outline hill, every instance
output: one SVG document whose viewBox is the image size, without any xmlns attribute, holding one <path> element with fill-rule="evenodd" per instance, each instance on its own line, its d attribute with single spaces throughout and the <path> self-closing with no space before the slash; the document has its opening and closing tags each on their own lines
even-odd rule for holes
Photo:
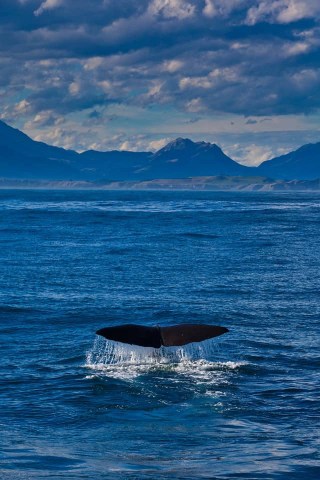
<svg viewBox="0 0 320 480">
<path fill-rule="evenodd" d="M 115 180 L 119 181 L 148 180 L 160 178 L 183 178 L 191 176 L 238 175 L 249 175 L 252 169 L 238 164 L 225 154 L 217 145 L 204 142 L 193 142 L 188 139 L 179 138 L 156 152 L 139 152 L 117 151 L 101 152 L 90 150 L 80 154 L 74 151 L 48 145 L 44 143 L 35 141 L 20 131 L 11 127 L 0 121 L 0 177 L 22 179 L 69 180 Z"/>
<path fill-rule="evenodd" d="M 257 174 L 269 176 L 276 178 L 290 180 L 296 179 L 305 180 L 311 180 L 320 178 L 320 143 L 308 144 L 304 145 L 298 149 L 285 155 L 280 156 L 264 162 L 257 168 Z"/>
<path fill-rule="evenodd" d="M 233 176 L 245 177 L 252 176 L 289 180 L 312 180 L 320 178 L 320 143 L 305 145 L 294 151 L 282 156 L 263 162 L 259 167 L 250 167 L 241 165 L 226 155 L 218 145 L 202 141 L 196 142 L 186 138 L 178 138 L 154 153 L 150 152 L 112 151 L 102 152 L 91 150 L 82 153 L 53 146 L 33 140 L 22 132 L 0 121 L 0 177 L 10 179 L 42 180 L 55 181 L 132 181 L 136 182 L 163 179 L 180 179 L 200 177 Z"/>
</svg>

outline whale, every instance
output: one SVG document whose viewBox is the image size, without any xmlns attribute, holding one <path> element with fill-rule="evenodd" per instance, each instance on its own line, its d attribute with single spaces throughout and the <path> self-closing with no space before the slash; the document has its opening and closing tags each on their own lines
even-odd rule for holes
<svg viewBox="0 0 320 480">
<path fill-rule="evenodd" d="M 134 324 L 124 324 L 116 326 L 105 327 L 96 331 L 96 334 L 112 341 L 133 345 L 156 348 L 167 347 L 182 346 L 190 343 L 199 342 L 219 336 L 229 331 L 226 327 L 220 326 L 216 326 L 205 324 L 182 324 L 170 326 L 146 326 Z"/>
</svg>

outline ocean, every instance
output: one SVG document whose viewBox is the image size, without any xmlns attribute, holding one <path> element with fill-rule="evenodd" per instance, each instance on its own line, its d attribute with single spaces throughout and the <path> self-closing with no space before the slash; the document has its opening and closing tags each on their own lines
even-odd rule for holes
<svg viewBox="0 0 320 480">
<path fill-rule="evenodd" d="M 319 253 L 320 193 L 93 191 L 54 191 L 0 190 L 0 341 L 1 345 L 0 380 L 0 480 L 77 479 L 143 480 L 148 479 L 264 479 L 291 480 L 320 478 L 319 443 L 319 369 L 320 363 L 319 320 L 320 257 Z M 169 325 L 183 323 L 207 323 L 229 327 L 229 333 L 202 343 L 156 350 L 111 342 L 95 335 L 96 329 L 123 323 L 136 323 L 146 325 Z"/>
</svg>

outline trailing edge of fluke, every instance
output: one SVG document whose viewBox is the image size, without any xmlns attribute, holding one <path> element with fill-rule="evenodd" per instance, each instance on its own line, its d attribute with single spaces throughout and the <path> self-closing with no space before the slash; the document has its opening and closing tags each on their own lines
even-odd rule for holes
<svg viewBox="0 0 320 480">
<path fill-rule="evenodd" d="M 166 327 L 151 327 L 132 324 L 125 324 L 120 326 L 106 327 L 98 330 L 95 334 L 102 336 L 106 339 L 128 344 L 146 347 L 160 348 L 162 346 L 170 347 L 171 346 L 180 346 L 195 342 L 200 342 L 211 338 L 216 337 L 228 332 L 229 330 L 225 327 L 202 324 L 183 324 Z"/>
</svg>

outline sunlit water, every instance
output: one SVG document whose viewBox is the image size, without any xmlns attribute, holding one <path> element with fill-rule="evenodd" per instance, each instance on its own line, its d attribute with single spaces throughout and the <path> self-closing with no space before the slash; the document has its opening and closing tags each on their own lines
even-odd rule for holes
<svg viewBox="0 0 320 480">
<path fill-rule="evenodd" d="M 299 193 L 122 192 L 0 191 L 0 340 L 1 344 L 0 381 L 0 447 L 1 479 L 178 479 L 320 479 L 319 444 L 319 316 L 320 258 L 319 253 L 320 195 Z M 229 327 L 230 333 L 203 343 L 155 350 L 109 342 L 93 333 L 100 327 L 129 322 L 150 325 L 165 325 L 187 322 L 216 324 Z"/>
</svg>

